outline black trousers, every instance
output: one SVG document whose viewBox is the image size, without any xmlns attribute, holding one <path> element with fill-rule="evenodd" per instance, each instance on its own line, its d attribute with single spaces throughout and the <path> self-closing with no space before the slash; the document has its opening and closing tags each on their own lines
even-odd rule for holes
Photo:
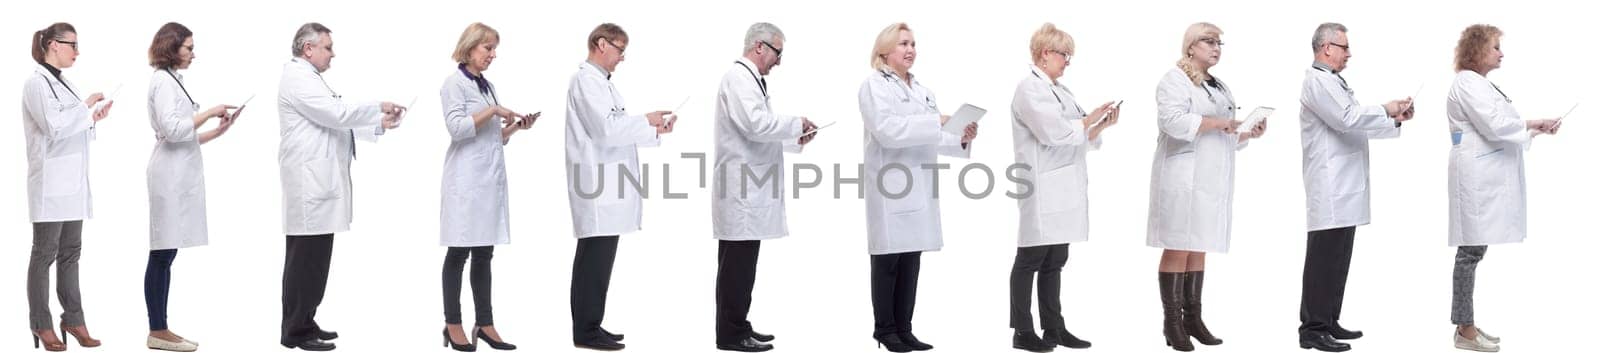
<svg viewBox="0 0 1600 353">
<path fill-rule="evenodd" d="M 481 246 L 477 247 L 449 247 L 446 253 L 442 273 L 445 323 L 458 325 L 462 323 L 461 303 L 462 275 L 469 256 L 472 265 L 470 276 L 472 295 L 475 308 L 475 326 L 493 326 L 493 319 L 491 297 L 491 283 L 492 279 L 491 262 L 493 256 L 494 246 Z"/>
<path fill-rule="evenodd" d="M 144 292 L 147 310 L 150 331 L 168 330 L 167 313 L 171 279 L 171 267 L 179 249 L 163 249 L 161 250 L 150 250 L 144 280 Z"/>
<path fill-rule="evenodd" d="M 601 330 L 601 326 L 605 313 L 606 299 L 616 255 L 619 237 L 614 235 L 584 238 L 578 240 L 574 260 L 570 291 L 573 338 L 575 343 L 593 342 L 604 336 Z"/>
<path fill-rule="evenodd" d="M 874 338 L 912 331 L 912 320 L 915 306 L 917 285 L 920 268 L 920 252 L 899 253 L 871 256 L 871 290 L 874 318 Z"/>
<path fill-rule="evenodd" d="M 286 237 L 285 259 L 282 283 L 282 318 L 280 344 L 291 345 L 313 339 L 320 328 L 315 321 L 315 315 L 325 293 L 333 246 L 333 234 L 309 236 L 293 235 Z"/>
<path fill-rule="evenodd" d="M 1061 272 L 1068 259 L 1069 244 L 1018 247 L 1010 278 L 1010 327 L 1019 330 L 1033 331 L 1030 295 L 1033 291 L 1034 274 L 1037 273 L 1039 309 L 1042 327 L 1046 330 L 1065 329 L 1064 322 L 1061 312 L 1060 290 L 1061 284 Z"/>
<path fill-rule="evenodd" d="M 1300 310 L 1300 324 L 1298 331 L 1303 338 L 1324 334 L 1337 325 L 1340 316 L 1353 249 L 1355 226 L 1342 228 L 1313 231 L 1308 234 L 1302 282 L 1302 296 Z"/>
<path fill-rule="evenodd" d="M 760 240 L 740 241 L 720 240 L 718 250 L 718 267 L 715 292 L 716 310 L 716 344 L 734 344 L 752 336 L 753 332 L 752 325 L 747 319 L 751 304 L 753 287 L 756 278 L 758 257 L 761 244 Z"/>
</svg>

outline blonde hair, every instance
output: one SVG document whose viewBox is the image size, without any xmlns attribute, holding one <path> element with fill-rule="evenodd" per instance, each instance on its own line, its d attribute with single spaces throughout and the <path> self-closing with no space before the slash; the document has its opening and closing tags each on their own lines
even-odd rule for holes
<svg viewBox="0 0 1600 353">
<path fill-rule="evenodd" d="M 1196 86 L 1199 86 L 1204 80 L 1206 73 L 1191 63 L 1190 58 L 1189 49 L 1205 38 L 1219 39 L 1222 34 L 1222 30 L 1214 24 L 1203 22 L 1198 22 L 1189 26 L 1185 33 L 1182 47 L 1180 49 L 1180 58 L 1177 62 L 1177 66 L 1183 71 Z"/>
<path fill-rule="evenodd" d="M 1494 26 L 1485 24 L 1477 24 L 1468 27 L 1462 31 L 1461 36 L 1455 49 L 1455 68 L 1457 72 L 1465 70 L 1477 70 L 1482 64 L 1480 60 L 1483 55 L 1488 52 L 1503 33 L 1500 29 Z"/>
<path fill-rule="evenodd" d="M 892 24 L 883 29 L 877 36 L 871 58 L 871 64 L 873 69 L 882 69 L 888 66 L 885 56 L 897 45 L 899 31 L 903 31 L 912 32 L 907 23 L 901 22 Z"/>
<path fill-rule="evenodd" d="M 461 35 L 452 57 L 458 63 L 466 63 L 470 60 L 472 50 L 482 44 L 491 40 L 498 41 L 499 37 L 498 31 L 480 22 L 475 22 L 468 26 Z"/>
<path fill-rule="evenodd" d="M 1032 56 L 1032 60 L 1037 63 L 1043 59 L 1045 50 L 1056 50 L 1063 51 L 1070 55 L 1075 53 L 1075 42 L 1072 36 L 1063 31 L 1058 29 L 1051 23 L 1047 22 L 1042 26 L 1032 35 L 1029 48 Z"/>
</svg>

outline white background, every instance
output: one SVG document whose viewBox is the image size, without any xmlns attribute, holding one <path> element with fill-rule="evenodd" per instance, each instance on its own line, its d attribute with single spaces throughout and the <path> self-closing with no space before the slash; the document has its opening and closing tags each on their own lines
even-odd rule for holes
<svg viewBox="0 0 1600 353">
<path fill-rule="evenodd" d="M 31 32 L 59 20 L 78 28 L 83 56 L 65 76 L 91 93 L 126 84 L 110 119 L 100 122 L 91 160 L 96 219 L 87 220 L 81 280 L 89 324 L 108 352 L 143 352 L 146 319 L 141 292 L 148 237 L 144 170 L 153 141 L 145 105 L 149 38 L 166 21 L 180 21 L 195 31 L 197 61 L 186 74 L 189 90 L 204 107 L 257 97 L 232 132 L 205 146 L 211 246 L 182 250 L 175 263 L 170 326 L 208 351 L 277 351 L 282 251 L 274 91 L 296 27 L 316 20 L 332 28 L 337 56 L 326 78 L 348 100 L 418 101 L 407 124 L 376 145 L 363 143 L 353 170 L 356 187 L 355 230 L 337 235 L 333 271 L 318 322 L 341 333 L 340 352 L 440 349 L 440 266 L 444 249 L 437 245 L 440 166 L 449 141 L 439 118 L 437 88 L 455 69 L 449 55 L 465 25 L 481 20 L 502 32 L 499 58 L 487 73 L 511 109 L 545 112 L 545 119 L 507 145 L 515 242 L 498 248 L 494 265 L 497 324 L 505 338 L 531 351 L 570 351 L 568 284 L 573 247 L 562 166 L 564 88 L 586 54 L 582 39 L 599 22 L 618 22 L 633 38 L 614 80 L 635 112 L 670 108 L 692 95 L 664 147 L 641 151 L 657 181 L 646 204 L 645 230 L 622 240 L 605 325 L 628 336 L 629 352 L 712 351 L 715 243 L 710 237 L 709 190 L 695 189 L 694 161 L 678 159 L 681 152 L 710 152 L 716 83 L 740 53 L 741 37 L 750 22 L 773 21 L 788 33 L 785 60 L 768 79 L 778 111 L 838 122 L 791 162 L 817 163 L 855 165 L 862 157 L 857 94 L 877 31 L 902 20 L 915 30 L 920 56 L 912 72 L 936 93 L 946 114 L 965 102 L 990 109 L 971 161 L 1001 166 L 1012 162 L 1008 105 L 1016 82 L 1028 74 L 1028 38 L 1044 21 L 1054 22 L 1077 39 L 1077 54 L 1063 79 L 1085 106 L 1126 98 L 1122 123 L 1106 132 L 1104 149 L 1091 154 L 1092 241 L 1075 245 L 1062 285 L 1068 327 L 1102 351 L 1163 351 L 1155 274 L 1159 250 L 1144 246 L 1149 169 L 1155 134 L 1152 97 L 1157 79 L 1174 65 L 1184 28 L 1195 21 L 1212 21 L 1225 31 L 1224 57 L 1214 73 L 1231 84 L 1241 106 L 1277 106 L 1271 130 L 1239 155 L 1232 253 L 1210 256 L 1205 301 L 1210 328 L 1228 343 L 1200 351 L 1279 352 L 1295 349 L 1305 225 L 1296 106 L 1314 27 L 1325 20 L 1346 23 L 1355 56 L 1344 76 L 1367 105 L 1404 97 L 1423 84 L 1416 121 L 1407 123 L 1403 138 L 1372 143 L 1373 224 L 1360 228 L 1342 323 L 1368 334 L 1352 344 L 1361 351 L 1449 352 L 1450 273 L 1454 249 L 1446 246 L 1446 159 L 1449 146 L 1443 100 L 1452 78 L 1452 50 L 1462 28 L 1477 22 L 1504 28 L 1505 67 L 1489 76 L 1512 97 L 1525 118 L 1552 118 L 1580 100 L 1595 98 L 1591 12 L 1573 1 L 1429 2 L 1362 1 L 1299 3 L 1273 1 L 1143 2 L 874 2 L 432 1 L 423 3 L 294 1 L 260 2 L 26 1 L 9 3 L 0 22 L 2 97 L 16 97 L 33 64 L 25 52 Z M 1593 155 L 1600 102 L 1588 101 L 1559 136 L 1539 138 L 1527 161 L 1530 236 L 1526 245 L 1494 246 L 1479 271 L 1478 322 L 1504 339 L 1505 351 L 1544 352 L 1584 347 L 1596 314 L 1593 262 Z M 872 351 L 863 201 L 830 199 L 830 183 L 789 202 L 791 237 L 765 243 L 751 318 L 758 331 L 776 334 L 781 352 Z M 918 335 L 947 352 L 1008 351 L 1007 278 L 1015 249 L 1016 201 L 998 195 L 975 201 L 958 197 L 952 170 L 944 180 L 944 251 L 924 255 L 916 328 Z M 26 349 L 25 265 L 32 231 L 27 220 L 24 143 L 19 121 L 0 148 L 3 259 L 0 332 L 13 332 L 7 350 Z M 690 192 L 689 200 L 660 200 L 660 162 L 675 162 L 673 192 Z M 13 99 L 0 110 L 21 113 Z"/>
</svg>

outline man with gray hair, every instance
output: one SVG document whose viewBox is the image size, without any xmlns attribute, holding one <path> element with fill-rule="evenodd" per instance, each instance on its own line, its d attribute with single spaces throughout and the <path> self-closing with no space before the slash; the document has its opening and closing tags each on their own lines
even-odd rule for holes
<svg viewBox="0 0 1600 353">
<path fill-rule="evenodd" d="M 1340 353 L 1351 349 L 1349 344 L 1338 341 L 1361 338 L 1362 332 L 1342 328 L 1339 321 L 1353 247 L 1355 227 L 1370 223 L 1368 139 L 1398 137 L 1402 123 L 1414 116 L 1411 98 L 1395 100 L 1382 105 L 1361 106 L 1341 74 L 1352 54 L 1344 25 L 1324 22 L 1314 33 L 1312 44 L 1315 61 L 1306 71 L 1302 89 L 1300 119 L 1303 154 L 1303 178 L 1306 194 L 1308 234 L 1303 273 L 1300 313 L 1299 340 L 1301 348 Z"/>
<path fill-rule="evenodd" d="M 352 214 L 352 186 L 349 168 L 356 155 L 354 140 L 359 134 L 372 141 L 386 129 L 395 129 L 406 108 L 389 102 L 347 103 L 323 80 L 321 74 L 329 69 L 334 53 L 330 29 L 318 23 L 306 23 L 295 34 L 292 50 L 293 58 L 283 66 L 277 102 L 280 119 L 280 180 L 282 188 L 283 221 L 286 243 L 282 285 L 282 315 L 280 345 L 314 352 L 336 349 L 334 344 L 326 341 L 339 337 L 335 332 L 323 330 L 315 321 L 315 315 L 324 295 L 333 245 L 333 233 L 349 231 Z"/>
<path fill-rule="evenodd" d="M 804 117 L 780 115 L 772 111 L 765 76 L 780 63 L 785 40 L 783 33 L 775 25 L 763 22 L 750 25 L 743 40 L 743 54 L 724 75 L 719 88 L 715 113 L 715 173 L 712 204 L 713 237 L 719 241 L 715 295 L 716 347 L 721 350 L 756 352 L 772 350 L 774 336 L 755 332 L 748 318 L 761 240 L 788 236 L 783 194 L 784 154 L 787 145 L 794 152 L 815 137 L 816 126 Z"/>
</svg>

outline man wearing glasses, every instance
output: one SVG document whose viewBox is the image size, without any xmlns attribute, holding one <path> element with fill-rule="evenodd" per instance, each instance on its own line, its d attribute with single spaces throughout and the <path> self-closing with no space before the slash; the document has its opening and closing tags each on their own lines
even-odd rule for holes
<svg viewBox="0 0 1600 353">
<path fill-rule="evenodd" d="M 642 198 L 638 190 L 622 187 L 624 178 L 642 179 L 637 148 L 659 146 L 660 135 L 672 132 L 676 117 L 669 111 L 657 111 L 641 115 L 630 115 L 626 110 L 622 97 L 609 80 L 623 58 L 628 42 L 628 35 L 618 25 L 606 23 L 596 27 L 587 38 L 588 58 L 570 80 L 567 103 L 565 143 L 566 167 L 574 235 L 578 238 L 570 286 L 573 339 L 575 347 L 607 351 L 624 349 L 623 335 L 609 332 L 602 328 L 607 294 L 620 235 L 641 230 Z"/>
<path fill-rule="evenodd" d="M 389 102 L 347 103 L 323 80 L 321 74 L 329 69 L 334 55 L 330 29 L 318 23 L 306 23 L 296 32 L 292 48 L 293 59 L 284 65 L 279 87 L 278 104 L 281 137 L 279 159 L 284 211 L 283 216 L 286 246 L 282 283 L 282 316 L 280 343 L 285 347 L 313 351 L 332 351 L 336 345 L 326 341 L 339 337 L 335 332 L 323 330 L 315 321 L 315 314 L 324 296 L 333 246 L 333 234 L 350 230 L 353 200 L 349 168 L 356 155 L 354 140 L 357 135 L 374 136 L 378 128 L 395 129 L 405 108 Z"/>
<path fill-rule="evenodd" d="M 1368 139 L 1398 137 L 1401 124 L 1414 116 L 1411 98 L 1395 100 L 1381 106 L 1360 106 L 1341 74 L 1352 54 L 1344 25 L 1326 22 L 1318 27 L 1312 41 L 1315 61 L 1305 74 L 1301 98 L 1300 122 L 1303 153 L 1303 178 L 1306 194 L 1308 234 L 1302 282 L 1299 335 L 1301 348 L 1333 352 L 1348 351 L 1351 345 L 1338 341 L 1361 338 L 1362 332 L 1342 328 L 1339 321 L 1353 247 L 1354 227 L 1370 223 Z"/>
<path fill-rule="evenodd" d="M 783 153 L 786 146 L 807 144 L 815 135 L 816 127 L 807 118 L 777 114 L 771 109 L 765 77 L 772 68 L 780 64 L 785 39 L 781 30 L 771 23 L 756 23 L 749 27 L 743 41 L 744 53 L 723 76 L 718 92 L 715 116 L 715 196 L 712 201 L 713 237 L 718 240 L 717 274 L 715 288 L 716 312 L 715 316 L 716 346 L 720 350 L 759 352 L 771 350 L 774 336 L 755 332 L 747 319 L 756 275 L 758 254 L 762 240 L 788 236 L 784 203 Z"/>
</svg>

